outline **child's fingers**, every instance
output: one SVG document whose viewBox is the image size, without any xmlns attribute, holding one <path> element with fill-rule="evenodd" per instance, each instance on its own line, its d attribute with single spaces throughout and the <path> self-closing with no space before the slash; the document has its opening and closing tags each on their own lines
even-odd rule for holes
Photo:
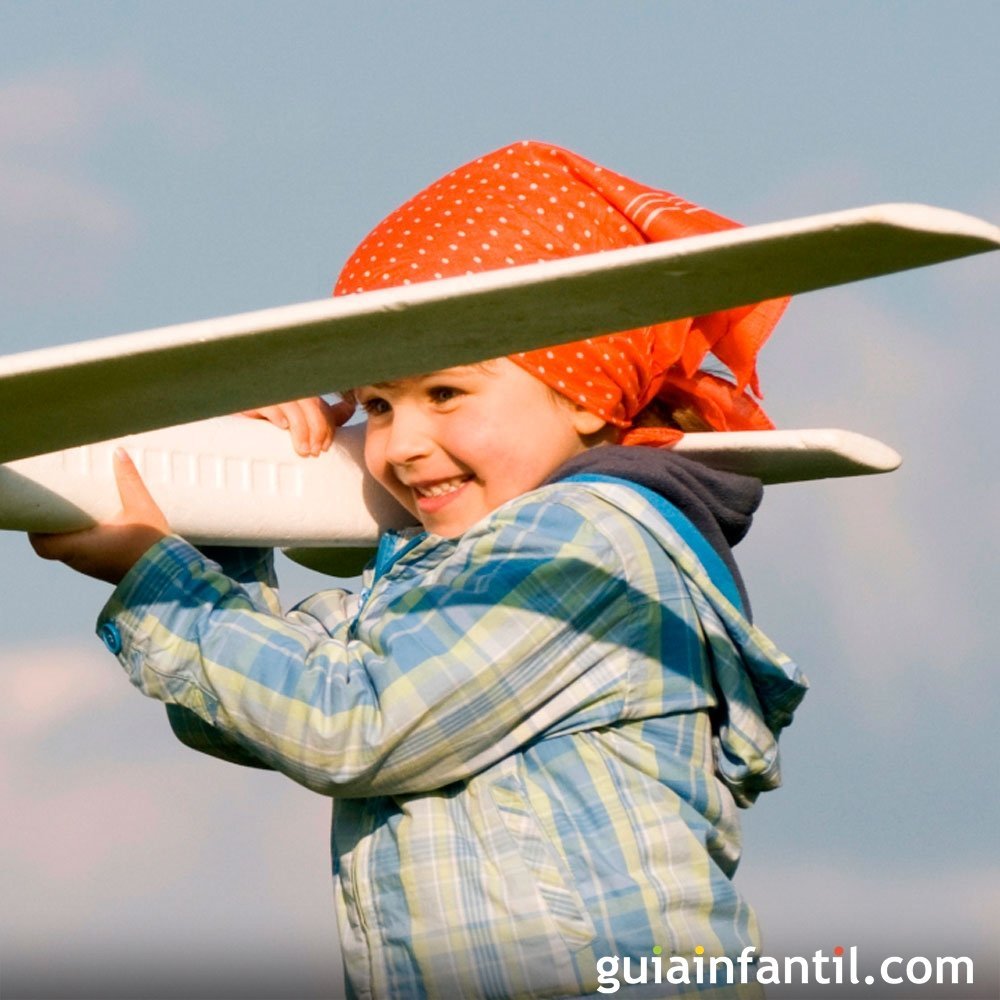
<svg viewBox="0 0 1000 1000">
<path fill-rule="evenodd" d="M 69 548 L 66 534 L 55 534 L 32 532 L 27 534 L 29 542 L 34 551 L 39 557 L 49 560 L 63 560 L 63 555 Z"/>
<path fill-rule="evenodd" d="M 29 534 L 29 540 L 36 553 L 44 559 L 60 561 L 76 571 L 116 585 L 149 548 L 163 538 L 166 532 L 155 526 L 145 523 L 119 523 L 109 522 L 89 529 L 63 534 Z"/>
<path fill-rule="evenodd" d="M 311 428 L 305 411 L 299 401 L 293 401 L 281 405 L 280 409 L 287 422 L 286 426 L 290 434 L 293 446 L 296 452 L 301 455 L 306 456 L 313 454 L 313 448 L 311 440 Z"/>
<path fill-rule="evenodd" d="M 149 548 L 170 532 L 170 528 L 162 512 L 150 494 L 134 464 L 123 448 L 114 451 L 113 466 L 122 509 L 113 517 L 93 527 L 69 533 L 31 533 L 28 538 L 33 549 L 42 558 L 61 561 L 77 571 L 114 584 L 118 583 Z"/>
<path fill-rule="evenodd" d="M 320 397 L 309 397 L 281 405 L 282 409 L 289 421 L 289 430 L 294 446 L 299 454 L 317 456 L 332 445 L 335 423 L 330 405 Z"/>
<path fill-rule="evenodd" d="M 242 415 L 268 421 L 278 427 L 288 430 L 296 452 L 304 456 L 316 456 L 330 448 L 334 439 L 335 429 L 349 420 L 355 409 L 355 403 L 349 393 L 343 399 L 332 404 L 320 397 L 309 397 L 280 404 L 243 411 Z"/>
<path fill-rule="evenodd" d="M 115 478 L 122 506 L 120 521 L 142 523 L 167 531 L 167 522 L 161 510 L 149 491 L 133 461 L 124 448 L 116 448 L 113 457 Z"/>
<path fill-rule="evenodd" d="M 113 457 L 114 474 L 122 506 L 125 510 L 153 502 L 137 468 L 125 449 L 120 447 L 115 449 Z"/>
<path fill-rule="evenodd" d="M 83 572 L 88 572 L 80 567 L 88 562 L 86 557 L 98 529 L 91 528 L 75 532 L 50 534 L 34 533 L 29 534 L 29 541 L 36 554 L 46 560 L 60 561 L 74 569 Z"/>
<path fill-rule="evenodd" d="M 282 429 L 288 429 L 289 424 L 282 405 L 277 404 L 269 406 L 242 411 L 241 415 L 257 419 L 265 420 Z"/>
<path fill-rule="evenodd" d="M 241 411 L 241 415 L 267 421 L 280 429 L 289 431 L 293 447 L 298 454 L 305 456 L 313 453 L 310 428 L 298 400 L 290 402 Z"/>
<path fill-rule="evenodd" d="M 334 435 L 332 410 L 329 404 L 321 398 L 313 398 L 300 401 L 305 418 L 309 427 L 311 451 L 314 456 L 326 450 L 332 445 Z"/>
</svg>

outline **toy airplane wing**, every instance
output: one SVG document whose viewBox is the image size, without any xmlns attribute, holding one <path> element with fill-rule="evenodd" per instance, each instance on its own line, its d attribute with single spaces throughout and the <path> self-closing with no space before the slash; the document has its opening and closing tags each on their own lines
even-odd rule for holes
<svg viewBox="0 0 1000 1000">
<path fill-rule="evenodd" d="M 918 205 L 883 205 L 756 226 L 174 326 L 0 358 L 0 462 L 291 399 L 399 377 L 848 282 L 995 249 L 1000 245 L 999 227 L 954 212 Z"/>
<path fill-rule="evenodd" d="M 109 457 L 111 446 L 84 447 L 128 434 L 127 443 L 173 526 L 194 540 L 255 544 L 369 546 L 380 529 L 400 523 L 404 515 L 363 475 L 356 436 L 344 431 L 329 461 L 294 458 L 286 435 L 242 419 L 163 431 L 147 439 L 138 433 L 292 398 L 379 381 L 886 274 L 998 248 L 1000 229 L 970 216 L 920 205 L 882 205 L 250 313 L 0 358 L 0 461 L 12 463 L 0 469 L 0 529 L 65 530 L 91 523 L 116 509 Z M 892 449 L 848 432 L 822 431 L 687 435 L 680 448 L 699 460 L 775 482 L 885 471 L 900 463 Z M 306 523 L 318 512 L 320 528 Z"/>
</svg>

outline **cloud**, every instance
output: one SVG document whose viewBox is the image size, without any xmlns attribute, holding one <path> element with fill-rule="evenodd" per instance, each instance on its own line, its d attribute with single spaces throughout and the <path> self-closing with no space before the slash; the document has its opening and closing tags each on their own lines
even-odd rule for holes
<svg viewBox="0 0 1000 1000">
<path fill-rule="evenodd" d="M 24 741 L 38 739 L 77 716 L 85 714 L 100 702 L 112 706 L 127 696 L 128 690 L 108 667 L 108 659 L 96 645 L 32 643 L 28 645 L 0 648 L 0 674 L 4 679 L 4 698 L 0 700 L 0 748 L 9 749 L 23 745 Z"/>
<path fill-rule="evenodd" d="M 161 140 L 176 152 L 209 145 L 218 134 L 219 122 L 200 99 L 167 93 L 140 63 L 130 59 L 118 59 L 93 66 L 55 67 L 38 71 L 0 86 L 0 149 L 9 155 L 14 150 L 28 156 L 59 148 L 79 153 L 81 148 L 99 140 L 123 125 L 153 124 Z"/>
<path fill-rule="evenodd" d="M 15 303 L 28 305 L 55 290 L 90 297 L 105 289 L 118 264 L 137 239 L 141 224 L 120 183 L 110 185 L 95 166 L 102 154 L 112 162 L 139 143 L 159 146 L 169 157 L 203 149 L 219 132 L 202 103 L 164 95 L 136 62 L 120 61 L 102 66 L 48 70 L 0 86 L 0 214 L 6 222 L 0 234 L 0 290 Z"/>
<path fill-rule="evenodd" d="M 0 213 L 8 220 L 0 236 L 0 292 L 17 306 L 31 307 L 39 297 L 72 295 L 91 297 L 106 289 L 112 273 L 135 236 L 136 221 L 132 211 L 122 200 L 101 187 L 60 168 L 29 167 L 0 161 Z"/>
<path fill-rule="evenodd" d="M 4 697 L 0 702 L 0 760 L 3 794 L 10 819 L 4 830 L 4 863 L 18 870 L 22 865 L 57 883 L 72 876 L 88 879 L 110 874 L 121 858 L 121 851 L 141 846 L 149 831 L 170 821 L 167 806 L 150 793 L 151 770 L 143 763 L 113 754 L 115 722 L 137 697 L 113 661 L 96 642 L 85 644 L 34 644 L 0 650 L 0 674 L 4 679 Z M 75 850 L 62 850 L 66 821 L 73 823 Z M 123 737 L 131 727 L 123 726 Z"/>
<path fill-rule="evenodd" d="M 132 220 L 129 212 L 94 186 L 77 181 L 53 171 L 29 168 L 17 165 L 0 165 L 0 203 L 4 208 L 7 225 L 27 236 L 30 232 L 37 239 L 40 232 L 61 233 L 64 237 L 67 232 L 86 233 L 98 239 L 114 241 L 128 235 L 132 227 Z"/>
<path fill-rule="evenodd" d="M 142 98 L 145 87 L 140 73 L 135 65 L 120 63 L 91 70 L 58 68 L 13 81 L 0 88 L 0 148 L 8 152 L 17 149 L 29 152 L 44 146 L 73 146 L 94 137 L 119 111 L 133 106 Z"/>
<path fill-rule="evenodd" d="M 4 679 L 4 697 L 0 702 L 0 782 L 8 819 L 4 832 L 4 866 L 11 872 L 34 872 L 36 877 L 55 885 L 71 880 L 90 882 L 112 876 L 124 853 L 142 847 L 148 832 L 170 820 L 168 810 L 148 789 L 149 772 L 128 760 L 108 761 L 106 742 L 82 739 L 94 725 L 108 724 L 131 696 L 128 684 L 96 645 L 36 645 L 0 650 L 0 674 Z M 65 823 L 73 824 L 74 850 L 64 850 Z"/>
<path fill-rule="evenodd" d="M 256 955 L 298 956 L 334 983 L 339 981 L 328 850 L 329 802 L 274 774 L 229 766 L 186 750 L 170 734 L 161 705 L 137 694 L 113 659 L 94 641 L 0 648 L 0 674 L 4 679 L 4 698 L 0 700 L 0 798 L 6 819 L 0 837 L 0 879 L 5 903 L 0 918 L 4 970 L 18 971 L 32 982 L 48 969 L 46 955 L 58 949 L 68 978 L 79 979 L 81 969 L 99 975 L 87 962 L 111 967 L 178 948 L 221 974 L 235 974 L 238 963 L 225 967 L 218 960 L 219 949 L 232 954 L 245 949 Z"/>
</svg>

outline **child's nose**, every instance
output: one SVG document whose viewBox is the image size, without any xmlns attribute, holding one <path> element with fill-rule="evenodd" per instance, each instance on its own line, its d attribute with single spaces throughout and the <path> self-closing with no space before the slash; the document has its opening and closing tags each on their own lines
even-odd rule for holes
<svg viewBox="0 0 1000 1000">
<path fill-rule="evenodd" d="M 394 414 L 386 445 L 386 458 L 392 465 L 406 465 L 427 456 L 432 448 L 432 440 L 419 416 L 402 411 L 398 411 Z"/>
</svg>

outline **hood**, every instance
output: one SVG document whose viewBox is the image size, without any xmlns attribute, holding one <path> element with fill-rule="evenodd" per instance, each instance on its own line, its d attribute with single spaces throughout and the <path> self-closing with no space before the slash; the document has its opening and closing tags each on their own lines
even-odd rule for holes
<svg viewBox="0 0 1000 1000">
<path fill-rule="evenodd" d="M 745 537 L 752 522 L 752 517 L 762 499 L 763 489 L 759 480 L 743 475 L 716 470 L 666 449 L 637 446 L 603 445 L 588 450 L 572 458 L 557 469 L 546 483 L 554 483 L 573 475 L 596 474 L 612 476 L 638 484 L 660 495 L 688 518 L 723 560 L 733 576 L 750 619 L 750 607 L 745 587 L 732 553 L 732 547 Z"/>
<path fill-rule="evenodd" d="M 644 506 L 629 487 L 629 482 L 657 493 L 686 516 L 729 567 L 745 604 L 743 615 L 719 588 L 706 561 L 709 556 L 707 544 L 700 557 L 689 543 L 676 551 L 682 558 L 689 552 L 698 560 L 691 566 L 677 565 L 700 589 L 708 605 L 699 614 L 704 640 L 709 651 L 718 703 L 713 718 L 716 772 L 742 808 L 750 805 L 760 793 L 780 785 L 780 767 L 777 736 L 790 722 L 809 685 L 804 675 L 760 630 L 750 624 L 742 581 L 732 560 L 731 546 L 746 534 L 763 491 L 759 480 L 714 470 L 665 450 L 638 446 L 600 446 L 573 458 L 557 470 L 550 483 L 575 475 L 613 477 L 603 489 L 619 491 L 617 503 L 638 518 Z"/>
</svg>

